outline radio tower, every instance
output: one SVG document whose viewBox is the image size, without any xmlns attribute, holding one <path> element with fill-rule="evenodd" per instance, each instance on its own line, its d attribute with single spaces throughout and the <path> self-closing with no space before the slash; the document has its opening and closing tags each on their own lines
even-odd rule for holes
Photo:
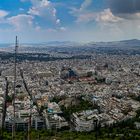
<svg viewBox="0 0 140 140">
<path fill-rule="evenodd" d="M 14 61 L 14 88 L 13 99 L 12 97 L 13 101 L 12 99 L 13 111 L 13 118 L 12 131 L 12 140 L 16 139 L 15 138 L 15 102 L 16 88 L 17 74 L 17 57 L 18 43 L 18 39 L 16 35 L 15 48 Z"/>
</svg>

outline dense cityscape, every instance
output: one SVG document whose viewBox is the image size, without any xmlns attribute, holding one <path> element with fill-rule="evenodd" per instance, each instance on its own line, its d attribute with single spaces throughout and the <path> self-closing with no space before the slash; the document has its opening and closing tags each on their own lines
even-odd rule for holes
<svg viewBox="0 0 140 140">
<path fill-rule="evenodd" d="M 110 127 L 116 124 L 129 121 L 138 118 L 132 123 L 137 131 L 140 127 L 139 111 L 140 107 L 140 58 L 139 54 L 124 54 L 124 51 L 118 47 L 118 53 L 110 53 L 110 49 L 106 52 L 100 47 L 94 45 L 92 48 L 85 51 L 84 47 L 73 47 L 72 52 L 66 47 L 60 47 L 58 51 L 54 49 L 45 48 L 47 58 L 53 56 L 54 60 L 44 58 L 45 53 L 41 54 L 42 53 L 31 52 L 25 52 L 19 48 L 19 52 L 17 52 L 16 61 L 16 68 L 15 70 L 14 52 L 2 51 L 5 57 L 1 56 L 0 75 L 0 90 L 1 120 L 1 128 L 3 129 L 13 136 L 13 129 L 16 132 L 27 132 L 25 137 L 24 135 L 22 139 L 31 139 L 31 130 L 36 130 L 40 131 L 43 130 L 55 132 L 55 136 L 59 132 L 63 132 L 67 131 L 72 132 L 87 133 L 99 131 L 98 128 L 102 129 L 106 127 Z M 33 57 L 30 61 L 24 54 L 29 55 Z M 135 48 L 129 50 L 130 53 Z M 16 73 L 16 82 L 15 79 L 15 71 Z M 116 137 L 120 134 L 116 133 Z M 59 51 L 63 49 L 63 52 Z M 82 53 L 83 57 L 80 57 Z M 14 93 L 14 88 L 15 90 L 15 96 Z"/>
<path fill-rule="evenodd" d="M 0 140 L 140 140 L 140 0 L 1 0 L 0 3 Z"/>
</svg>

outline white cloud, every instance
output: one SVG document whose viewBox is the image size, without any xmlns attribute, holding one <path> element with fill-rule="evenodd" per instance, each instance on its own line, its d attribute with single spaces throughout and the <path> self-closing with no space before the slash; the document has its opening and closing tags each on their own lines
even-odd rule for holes
<svg viewBox="0 0 140 140">
<path fill-rule="evenodd" d="M 139 20 L 140 18 L 140 12 L 136 12 L 138 13 L 131 13 L 121 14 L 117 14 L 117 16 L 126 20 Z"/>
<path fill-rule="evenodd" d="M 76 22 L 79 23 L 86 23 L 92 21 L 96 18 L 96 14 L 91 12 L 90 14 L 90 12 L 88 13 L 80 14 L 77 19 Z"/>
<path fill-rule="evenodd" d="M 57 19 L 56 22 L 56 24 L 60 24 L 60 19 Z"/>
<path fill-rule="evenodd" d="M 51 2 L 47 0 L 40 0 L 42 1 L 36 0 L 31 0 L 33 6 L 29 9 L 28 14 L 33 15 L 31 16 L 36 16 L 40 17 L 45 20 L 47 21 L 48 20 L 56 24 L 60 23 L 60 19 L 58 19 L 56 14 L 57 12 L 55 8 Z"/>
<path fill-rule="evenodd" d="M 17 30 L 24 30 L 25 29 L 26 30 L 32 27 L 33 25 L 33 16 L 24 14 L 19 14 L 21 15 L 13 16 L 7 19 L 9 23 L 9 24 L 13 25 L 16 29 Z"/>
<path fill-rule="evenodd" d="M 110 22 L 114 23 L 124 20 L 121 18 L 113 15 L 110 9 L 103 9 L 105 10 L 96 14 L 96 21 L 99 22 Z"/>
<path fill-rule="evenodd" d="M 28 13 L 32 15 L 40 16 L 40 14 L 38 10 L 34 7 L 33 7 L 29 9 Z"/>
<path fill-rule="evenodd" d="M 8 16 L 9 12 L 2 10 L 0 10 L 0 24 L 7 24 L 6 16 Z"/>
<path fill-rule="evenodd" d="M 83 0 L 85 1 L 81 4 L 80 8 L 74 8 L 76 7 L 71 8 L 71 9 L 70 13 L 77 18 L 76 21 L 76 23 L 86 23 L 91 21 L 95 19 L 95 13 L 91 11 L 89 7 L 92 5 L 93 0 Z"/>
<path fill-rule="evenodd" d="M 9 13 L 7 11 L 1 10 L 0 11 L 0 18 L 2 18 L 6 17 Z"/>
<path fill-rule="evenodd" d="M 107 23 L 112 22 L 118 22 L 124 20 L 121 18 L 113 15 L 110 9 L 104 9 L 103 11 L 99 12 L 94 12 L 90 11 L 78 12 L 80 13 L 76 15 L 77 17 L 76 22 L 79 23 L 86 23 L 94 21 L 98 22 L 102 22 L 106 23 L 109 22 Z"/>
<path fill-rule="evenodd" d="M 80 9 L 78 10 L 82 11 L 86 10 L 92 3 L 92 0 L 85 0 L 81 5 Z"/>
<path fill-rule="evenodd" d="M 113 15 L 113 14 L 110 9 L 104 9 L 103 11 L 96 13 L 96 19 L 95 19 L 97 23 L 98 24 L 107 26 L 111 27 L 112 25 L 113 29 L 115 25 L 117 27 L 121 29 L 119 30 L 126 31 L 124 30 L 128 31 L 133 30 L 129 33 L 132 33 L 140 24 L 140 13 L 124 14 L 117 15 Z M 136 28 L 133 28 L 134 27 Z"/>
<path fill-rule="evenodd" d="M 108 9 L 104 9 L 104 10 L 100 12 L 96 12 L 88 9 L 90 8 L 87 7 L 91 6 L 91 5 L 93 1 L 91 0 L 85 0 L 81 5 L 79 9 L 75 8 L 72 8 L 70 13 L 74 16 L 77 17 L 76 22 L 81 24 L 82 23 L 86 23 L 94 21 L 101 22 L 117 22 L 121 20 L 123 19 L 117 16 L 114 16 L 109 8 Z"/>
<path fill-rule="evenodd" d="M 60 31 L 66 31 L 66 27 L 60 27 Z"/>
<path fill-rule="evenodd" d="M 138 38 L 139 35 L 140 37 L 140 27 L 139 29 L 140 23 L 140 13 L 123 14 L 119 14 L 114 15 L 111 11 L 110 9 L 104 9 L 104 10 L 98 13 L 97 14 L 96 18 L 96 22 L 99 28 L 98 29 L 99 32 L 103 33 L 107 33 L 109 35 L 105 36 L 105 35 L 102 37 L 106 38 L 110 38 L 116 40 L 131 38 Z"/>
</svg>

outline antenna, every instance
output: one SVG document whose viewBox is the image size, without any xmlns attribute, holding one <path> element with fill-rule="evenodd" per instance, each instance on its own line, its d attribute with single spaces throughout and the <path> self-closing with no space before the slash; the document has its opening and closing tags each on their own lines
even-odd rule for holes
<svg viewBox="0 0 140 140">
<path fill-rule="evenodd" d="M 13 118 L 12 131 L 12 140 L 16 139 L 15 138 L 15 99 L 16 91 L 16 87 L 17 73 L 17 55 L 18 43 L 18 39 L 16 35 L 15 48 L 14 61 L 14 91 L 12 99 L 14 100 L 12 100 L 13 110 Z"/>
</svg>

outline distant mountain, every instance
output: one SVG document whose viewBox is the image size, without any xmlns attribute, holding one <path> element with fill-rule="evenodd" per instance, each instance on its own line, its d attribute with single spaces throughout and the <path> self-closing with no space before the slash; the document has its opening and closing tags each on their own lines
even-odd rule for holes
<svg viewBox="0 0 140 140">
<path fill-rule="evenodd" d="M 82 43 L 67 41 L 62 41 L 64 42 L 58 41 L 45 42 L 33 44 L 34 43 L 25 43 L 20 45 L 19 48 L 19 52 L 42 52 L 54 51 L 58 49 L 60 47 L 62 52 L 63 48 L 71 48 L 69 49 L 76 48 L 105 48 L 103 49 L 110 48 L 115 49 L 117 48 L 125 50 L 128 49 L 140 49 L 140 40 L 134 39 L 131 40 L 114 41 L 110 42 L 96 42 Z M 14 50 L 14 44 L 0 44 L 0 51 L 4 51 L 13 52 Z"/>
<path fill-rule="evenodd" d="M 140 40 L 136 39 L 131 39 L 133 40 L 128 40 L 120 41 L 120 42 L 130 46 L 140 47 Z"/>
<path fill-rule="evenodd" d="M 85 45 L 87 45 L 93 47 L 112 47 L 127 48 L 133 48 L 137 47 L 135 48 L 140 47 L 140 40 L 136 39 L 131 39 L 133 40 L 125 40 L 119 41 L 105 42 L 91 42 Z"/>
<path fill-rule="evenodd" d="M 140 43 L 140 40 L 136 39 L 133 39 L 129 40 L 123 40 L 119 42 L 130 43 Z"/>
<path fill-rule="evenodd" d="M 74 46 L 81 45 L 81 43 L 69 41 L 61 41 L 63 42 L 59 41 L 50 41 L 52 42 L 41 43 L 47 46 L 56 46 L 54 47 L 58 46 L 60 47 L 63 46 L 61 47 L 66 46 L 64 47 L 69 46 Z"/>
</svg>

